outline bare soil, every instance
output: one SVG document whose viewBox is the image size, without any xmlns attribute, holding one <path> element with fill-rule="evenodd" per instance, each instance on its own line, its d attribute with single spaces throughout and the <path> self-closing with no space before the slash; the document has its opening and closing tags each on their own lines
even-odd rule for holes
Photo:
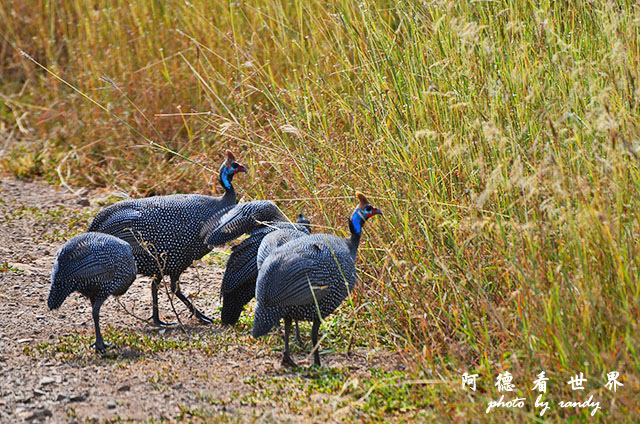
<svg viewBox="0 0 640 424">
<path fill-rule="evenodd" d="M 108 193 L 96 191 L 76 193 L 40 183 L 6 179 L 0 181 L 0 350 L 0 422 L 94 422 L 137 421 L 328 422 L 358 419 L 357 407 L 342 407 L 340 413 L 333 413 L 336 406 L 345 404 L 337 395 L 304 392 L 312 402 L 290 394 L 290 388 L 305 387 L 305 373 L 280 367 L 279 334 L 256 341 L 249 336 L 250 327 L 246 324 L 229 329 L 219 324 L 202 325 L 190 316 L 179 301 L 175 303 L 185 331 L 179 325 L 160 330 L 140 319 L 150 316 L 150 282 L 140 276 L 119 302 L 139 318 L 125 312 L 113 297 L 101 309 L 101 323 L 107 344 L 114 334 L 123 335 L 125 341 L 111 348 L 109 357 L 100 357 L 88 346 L 94 338 L 89 301 L 74 292 L 58 310 L 51 312 L 46 305 L 50 285 L 49 278 L 56 252 L 66 240 L 83 231 Z M 184 291 L 210 317 L 219 318 L 218 294 L 222 270 L 208 262 L 200 262 L 183 274 L 181 282 Z M 355 350 L 348 354 L 322 352 L 323 365 L 343 371 L 351 376 L 367 376 L 371 368 L 400 368 L 398 358 L 389 354 Z M 167 297 L 164 293 L 159 300 L 163 319 L 176 321 Z M 300 366 L 308 366 L 308 348 L 295 354 Z M 154 349 L 165 338 L 179 345 Z M 128 339 L 150 344 L 150 348 L 140 349 Z M 56 351 L 66 345 L 70 351 Z"/>
</svg>

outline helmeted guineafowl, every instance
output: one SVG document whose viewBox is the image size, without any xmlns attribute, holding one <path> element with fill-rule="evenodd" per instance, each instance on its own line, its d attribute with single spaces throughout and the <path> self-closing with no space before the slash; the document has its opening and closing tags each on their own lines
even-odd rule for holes
<svg viewBox="0 0 640 424">
<path fill-rule="evenodd" d="M 256 259 L 257 270 L 259 270 L 263 263 L 273 250 L 290 241 L 310 234 L 310 222 L 303 214 L 299 214 L 296 223 L 304 225 L 308 231 L 305 231 L 298 226 L 294 227 L 286 225 L 267 234 L 261 241 Z M 299 345 L 304 346 L 300 333 L 298 320 L 295 320 L 295 339 Z M 257 278 L 257 271 L 256 276 L 251 286 L 253 289 L 250 300 L 255 296 L 255 281 Z"/>
<path fill-rule="evenodd" d="M 349 221 L 351 236 L 347 239 L 328 234 L 317 234 L 295 238 L 272 251 L 260 266 L 257 280 L 256 293 L 257 301 L 252 334 L 256 338 L 267 334 L 282 317 L 285 323 L 283 365 L 296 366 L 289 353 L 289 335 L 292 320 L 312 321 L 312 340 L 314 348 L 314 364 L 320 365 L 318 346 L 318 333 L 321 320 L 333 312 L 354 288 L 356 281 L 355 259 L 361 236 L 362 226 L 367 219 L 382 212 L 371 205 L 362 193 L 356 193 L 359 202 Z"/>
<path fill-rule="evenodd" d="M 154 278 L 152 285 L 153 320 L 156 325 L 167 325 L 159 318 L 158 303 L 158 287 L 164 275 L 169 275 L 171 280 L 171 290 L 201 322 L 212 323 L 210 319 L 196 309 L 182 292 L 178 284 L 180 275 L 196 260 L 200 259 L 211 250 L 205 241 L 207 235 L 211 229 L 216 227 L 219 218 L 236 204 L 236 195 L 232 182 L 234 174 L 248 171 L 244 166 L 236 162 L 233 154 L 227 150 L 227 156 L 219 171 L 219 180 L 225 191 L 222 196 L 217 197 L 195 194 L 179 194 L 122 201 L 110 206 L 102 211 L 95 217 L 88 230 L 111 234 L 123 239 L 131 245 L 139 273 Z"/>
<path fill-rule="evenodd" d="M 76 291 L 87 297 L 91 302 L 96 339 L 94 345 L 97 353 L 104 353 L 108 345 L 104 344 L 99 325 L 99 311 L 103 303 L 110 295 L 119 296 L 125 293 L 136 278 L 136 267 L 131 247 L 127 242 L 110 235 L 92 232 L 88 232 L 75 237 L 70 240 L 58 251 L 51 276 L 51 287 L 47 305 L 51 310 L 59 308 L 71 292 Z"/>
<path fill-rule="evenodd" d="M 211 247 L 217 246 L 234 239 L 246 233 L 251 235 L 239 244 L 232 247 L 230 256 L 227 262 L 221 286 L 221 294 L 223 301 L 221 316 L 222 324 L 232 325 L 237 322 L 245 305 L 255 297 L 255 285 L 258 272 L 257 262 L 258 250 L 264 238 L 269 234 L 281 229 L 287 229 L 309 235 L 309 221 L 301 213 L 296 224 L 290 223 L 273 202 L 260 200 L 240 204 L 236 206 L 219 220 L 219 226 L 209 234 L 208 241 Z"/>
</svg>

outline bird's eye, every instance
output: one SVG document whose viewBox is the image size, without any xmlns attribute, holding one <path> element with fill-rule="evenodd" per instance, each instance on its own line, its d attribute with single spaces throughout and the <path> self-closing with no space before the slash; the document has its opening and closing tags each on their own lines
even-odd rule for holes
<svg viewBox="0 0 640 424">
<path fill-rule="evenodd" d="M 237 169 L 238 168 L 238 164 L 236 163 L 235 162 L 232 166 L 233 169 Z"/>
<path fill-rule="evenodd" d="M 372 211 L 372 207 L 373 206 L 369 205 L 365 207 L 365 211 L 367 212 L 371 212 Z"/>
</svg>

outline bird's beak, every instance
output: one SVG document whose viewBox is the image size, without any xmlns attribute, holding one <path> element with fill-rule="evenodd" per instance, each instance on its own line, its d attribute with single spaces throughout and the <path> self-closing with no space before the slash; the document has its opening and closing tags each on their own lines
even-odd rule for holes
<svg viewBox="0 0 640 424">
<path fill-rule="evenodd" d="M 248 169 L 244 166 L 243 165 L 239 165 L 236 171 L 234 172 L 236 173 L 243 172 L 248 173 Z"/>
<path fill-rule="evenodd" d="M 374 207 L 372 212 L 372 216 L 375 215 L 384 215 L 381 209 L 376 208 Z"/>
</svg>

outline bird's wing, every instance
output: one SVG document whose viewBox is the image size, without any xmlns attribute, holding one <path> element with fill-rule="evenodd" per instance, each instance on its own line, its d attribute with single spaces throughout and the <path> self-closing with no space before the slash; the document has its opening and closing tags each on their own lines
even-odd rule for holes
<svg viewBox="0 0 640 424">
<path fill-rule="evenodd" d="M 56 261 L 54 268 L 54 274 L 51 279 L 56 281 L 56 275 L 64 276 L 66 279 L 85 280 L 92 279 L 100 281 L 106 281 L 114 278 L 116 273 L 117 265 L 114 261 L 106 260 L 97 255 L 92 247 L 89 243 L 79 243 L 70 250 L 61 252 Z"/>
<path fill-rule="evenodd" d="M 263 238 L 259 247 L 256 258 L 256 264 L 258 270 L 262 265 L 266 259 L 279 245 L 284 244 L 284 234 L 278 230 L 274 232 Z"/>
<path fill-rule="evenodd" d="M 272 261 L 267 263 L 264 277 L 270 282 L 270 286 L 266 291 L 265 304 L 271 306 L 292 306 L 313 304 L 320 301 L 328 294 L 329 280 L 323 277 L 327 275 L 323 260 L 310 252 L 297 250 L 277 257 Z M 263 278 L 262 273 L 259 278 Z"/>
<path fill-rule="evenodd" d="M 145 253 L 145 249 L 139 244 L 143 241 L 140 234 L 136 234 L 135 230 L 137 221 L 142 218 L 142 212 L 133 206 L 118 208 L 111 210 L 108 209 L 102 212 L 111 212 L 109 213 L 99 213 L 89 227 L 88 231 L 99 232 L 109 234 L 114 236 L 129 243 L 132 249 L 134 255 Z"/>
<path fill-rule="evenodd" d="M 203 243 L 206 244 L 210 234 L 220 225 L 220 221 L 222 217 L 235 208 L 235 205 L 228 205 L 223 207 L 217 211 L 204 222 L 200 231 L 200 237 Z"/>
<path fill-rule="evenodd" d="M 244 234 L 248 234 L 260 227 L 271 222 L 278 222 L 286 219 L 274 203 L 270 201 L 253 201 L 237 205 L 232 209 L 220 218 L 218 225 L 207 237 L 207 245 L 211 247 L 218 246 L 235 239 Z"/>
<path fill-rule="evenodd" d="M 255 283 L 258 271 L 256 261 L 257 251 L 266 233 L 267 232 L 258 230 L 253 232 L 249 237 L 231 249 L 231 254 L 228 260 L 221 287 L 222 293 L 228 293 L 235 290 L 238 287 L 250 283 Z"/>
<path fill-rule="evenodd" d="M 293 227 L 289 224 L 285 224 L 289 226 L 287 227 L 281 224 L 279 229 L 270 233 L 270 234 L 263 238 L 257 253 L 257 265 L 259 269 L 270 254 L 277 248 L 293 240 L 309 234 L 304 226 L 299 226 Z M 300 230 L 301 227 L 304 230 Z"/>
</svg>

